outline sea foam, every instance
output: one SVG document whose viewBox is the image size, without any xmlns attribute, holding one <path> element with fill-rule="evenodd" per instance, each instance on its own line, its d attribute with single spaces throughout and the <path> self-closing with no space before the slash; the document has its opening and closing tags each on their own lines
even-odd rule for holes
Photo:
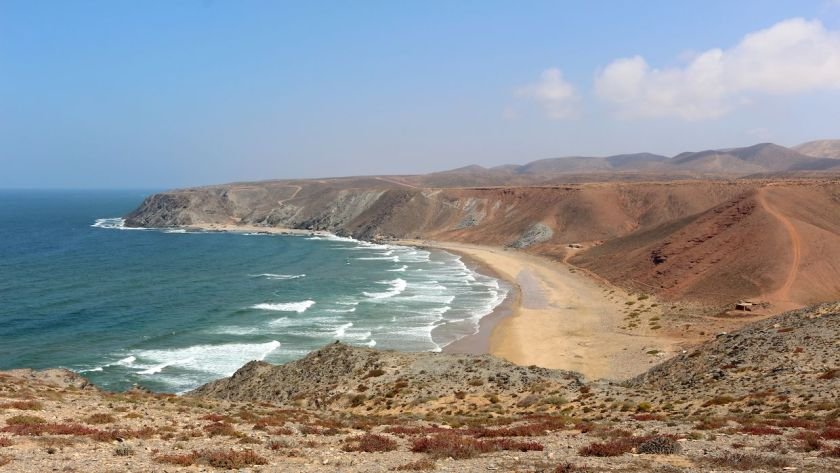
<svg viewBox="0 0 840 473">
<path fill-rule="evenodd" d="M 270 280 L 285 280 L 298 279 L 306 277 L 306 274 L 286 275 L 288 274 L 261 273 L 263 274 L 250 275 L 251 277 L 258 278 L 264 278 Z"/>
<path fill-rule="evenodd" d="M 292 312 L 302 313 L 315 304 L 315 301 L 309 300 L 304 301 L 287 303 L 263 303 L 252 305 L 251 308 L 254 309 L 271 311 Z"/>
<path fill-rule="evenodd" d="M 247 344 L 197 345 L 184 348 L 165 350 L 144 350 L 136 352 L 136 358 L 142 363 L 135 366 L 139 369 L 138 374 L 147 376 L 156 375 L 171 367 L 181 369 L 211 373 L 215 375 L 228 376 L 233 374 L 237 369 L 250 360 L 262 360 L 281 345 L 277 340 L 265 343 Z"/>
<path fill-rule="evenodd" d="M 400 294 L 406 290 L 408 283 L 404 280 L 399 278 L 391 281 L 379 281 L 378 284 L 386 284 L 392 286 L 389 290 L 382 292 L 363 292 L 364 296 L 374 299 L 384 299 L 393 297 Z"/>
</svg>

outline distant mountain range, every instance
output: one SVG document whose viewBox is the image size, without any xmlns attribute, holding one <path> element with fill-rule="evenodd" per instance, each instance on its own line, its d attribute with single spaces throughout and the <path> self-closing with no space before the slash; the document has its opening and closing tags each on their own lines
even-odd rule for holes
<svg viewBox="0 0 840 473">
<path fill-rule="evenodd" d="M 613 177 L 654 176 L 658 178 L 725 177 L 742 177 L 751 175 L 831 171 L 840 173 L 840 140 L 822 140 L 802 144 L 791 149 L 771 143 L 762 143 L 747 147 L 685 152 L 672 157 L 648 153 L 623 154 L 605 157 L 576 156 L 542 159 L 522 165 L 504 165 L 490 168 L 474 165 L 418 177 L 418 184 L 446 187 L 457 185 L 510 185 L 545 182 L 580 175 L 607 174 Z"/>
</svg>

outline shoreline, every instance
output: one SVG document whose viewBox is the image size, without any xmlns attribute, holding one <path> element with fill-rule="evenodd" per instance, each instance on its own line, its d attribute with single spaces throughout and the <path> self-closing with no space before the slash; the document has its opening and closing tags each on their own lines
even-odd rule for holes
<svg viewBox="0 0 840 473">
<path fill-rule="evenodd" d="M 464 256 L 477 263 L 490 275 L 504 280 L 515 288 L 497 310 L 481 319 L 479 333 L 464 338 L 444 348 L 445 353 L 475 353 L 481 351 L 523 366 L 536 365 L 541 367 L 579 372 L 589 379 L 628 379 L 644 372 L 652 366 L 680 350 L 679 341 L 648 326 L 627 330 L 629 304 L 639 307 L 645 304 L 625 291 L 592 277 L 568 264 L 523 252 L 498 247 L 422 240 L 400 240 L 396 243 L 444 250 Z"/>
<path fill-rule="evenodd" d="M 468 335 L 441 348 L 443 353 L 466 354 L 489 354 L 491 350 L 491 342 L 492 334 L 503 320 L 515 314 L 519 307 L 521 299 L 521 292 L 518 285 L 497 272 L 494 268 L 466 253 L 450 249 L 445 249 L 432 246 L 421 246 L 411 245 L 420 248 L 434 249 L 451 253 L 461 257 L 462 262 L 471 270 L 480 274 L 494 278 L 506 285 L 508 290 L 504 299 L 494 307 L 492 311 L 479 319 L 478 331 L 472 335 Z"/>
<path fill-rule="evenodd" d="M 627 292 L 566 263 L 519 251 L 498 247 L 426 240 L 401 239 L 377 242 L 446 251 L 459 256 L 470 269 L 505 282 L 510 289 L 504 300 L 480 320 L 477 333 L 463 337 L 441 348 L 442 353 L 489 354 L 522 366 L 535 366 L 579 372 L 589 379 L 628 379 L 644 372 L 655 364 L 681 350 L 680 340 L 656 331 L 660 327 L 632 325 L 629 307 L 642 308 L 645 304 Z M 210 224 L 179 227 L 207 231 L 292 235 L 329 236 L 331 232 L 229 224 Z M 661 314 L 661 309 L 646 308 L 648 319 Z"/>
<path fill-rule="evenodd" d="M 477 332 L 454 341 L 441 348 L 441 352 L 445 353 L 466 354 L 490 354 L 492 334 L 503 320 L 516 314 L 521 302 L 521 291 L 516 281 L 499 273 L 495 268 L 479 258 L 475 258 L 467 252 L 411 240 L 394 240 L 381 243 L 387 243 L 424 249 L 434 249 L 448 252 L 459 256 L 466 266 L 473 271 L 499 280 L 507 286 L 508 291 L 503 301 L 496 305 L 490 313 L 485 315 L 480 318 Z M 178 227 L 186 230 L 229 233 L 257 233 L 275 235 L 306 236 L 329 236 L 334 234 L 327 231 L 294 229 L 279 227 L 266 227 L 254 225 L 220 224 L 203 224 Z"/>
<path fill-rule="evenodd" d="M 432 245 L 428 245 L 410 240 L 394 240 L 375 243 L 392 244 L 422 249 L 430 249 L 447 252 L 460 257 L 462 262 L 471 270 L 483 275 L 495 278 L 508 289 L 506 296 L 490 313 L 483 316 L 479 319 L 478 331 L 441 347 L 441 353 L 466 354 L 490 354 L 492 334 L 500 323 L 517 312 L 521 297 L 521 292 L 516 281 L 502 275 L 494 267 L 464 251 Z M 253 225 L 223 224 L 204 224 L 177 227 L 190 231 L 229 233 L 256 233 L 270 235 L 305 236 L 335 236 L 332 232 L 320 230 L 312 230 L 294 229 L 282 227 L 268 227 Z"/>
</svg>

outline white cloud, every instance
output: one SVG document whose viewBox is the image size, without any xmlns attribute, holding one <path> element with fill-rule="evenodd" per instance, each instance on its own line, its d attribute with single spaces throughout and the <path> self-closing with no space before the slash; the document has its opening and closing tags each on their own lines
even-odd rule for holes
<svg viewBox="0 0 840 473">
<path fill-rule="evenodd" d="M 748 34 L 734 47 L 727 49 L 712 49 L 699 54 L 682 67 L 652 68 L 642 56 L 614 60 L 595 77 L 595 91 L 599 97 L 615 106 L 617 113 L 624 117 L 678 117 L 689 121 L 719 117 L 746 103 L 756 94 L 788 95 L 821 90 L 840 90 L 840 32 L 827 30 L 819 20 L 810 21 L 796 18 L 783 21 L 769 28 Z"/>
<path fill-rule="evenodd" d="M 573 85 L 564 79 L 562 71 L 556 68 L 549 68 L 542 73 L 538 82 L 519 88 L 516 92 L 516 96 L 531 98 L 541 105 L 548 117 L 554 119 L 564 119 L 575 118 L 578 114 L 579 95 Z"/>
</svg>

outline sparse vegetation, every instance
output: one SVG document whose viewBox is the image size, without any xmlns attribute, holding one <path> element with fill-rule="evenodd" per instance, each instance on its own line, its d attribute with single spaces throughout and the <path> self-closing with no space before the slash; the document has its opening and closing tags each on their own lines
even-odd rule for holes
<svg viewBox="0 0 840 473">
<path fill-rule="evenodd" d="M 210 466 L 218 468 L 230 469 L 234 469 L 257 465 L 264 465 L 268 463 L 268 460 L 261 456 L 250 450 L 242 450 L 244 451 L 217 449 L 219 450 L 193 451 L 188 453 L 160 455 L 154 458 L 156 462 L 181 466 L 190 466 L 199 463 L 205 463 Z"/>
<path fill-rule="evenodd" d="M 744 471 L 751 471 L 768 468 L 779 469 L 786 467 L 790 465 L 790 461 L 783 457 L 778 455 L 761 455 L 750 453 L 729 451 L 722 454 L 708 457 L 704 457 L 701 461 L 706 464 L 717 467 L 731 468 L 735 470 Z"/>
</svg>

